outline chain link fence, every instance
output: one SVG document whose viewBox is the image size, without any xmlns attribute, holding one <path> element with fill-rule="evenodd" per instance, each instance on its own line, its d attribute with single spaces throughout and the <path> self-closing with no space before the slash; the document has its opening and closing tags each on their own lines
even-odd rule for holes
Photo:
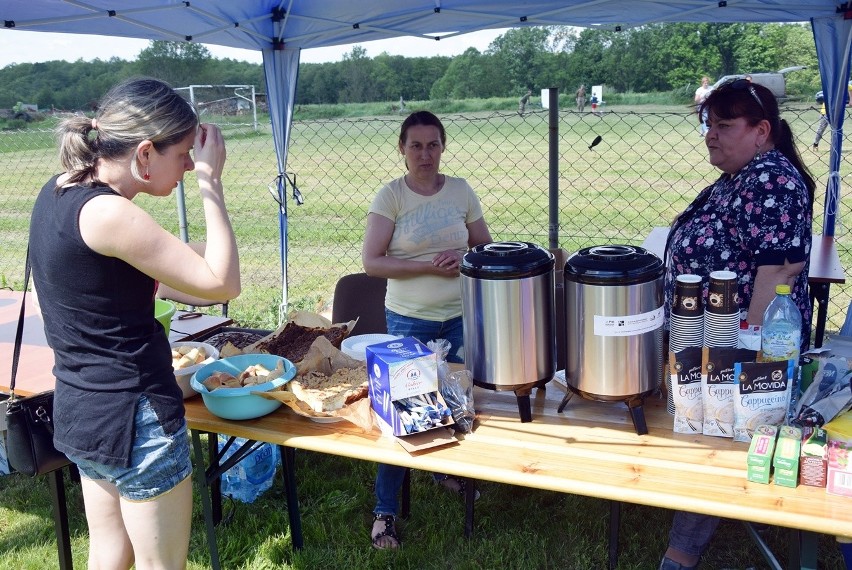
<svg viewBox="0 0 852 570">
<path fill-rule="evenodd" d="M 558 221 L 552 228 L 549 207 L 549 111 L 536 108 L 521 116 L 516 112 L 490 112 L 442 115 L 449 142 L 440 167 L 444 173 L 467 178 L 479 196 L 494 240 L 521 240 L 547 246 L 553 230 L 560 246 L 570 252 L 586 246 L 608 243 L 641 244 L 654 226 L 667 226 L 700 190 L 719 175 L 709 162 L 692 108 L 640 106 L 605 109 L 599 114 L 562 109 L 557 119 L 558 172 L 551 173 L 558 186 Z M 273 328 L 278 324 L 282 300 L 281 227 L 287 230 L 287 308 L 321 312 L 330 308 L 335 282 L 344 274 L 361 271 L 360 252 L 368 206 L 382 184 L 405 173 L 397 145 L 401 116 L 294 121 L 287 172 L 305 200 L 297 206 L 289 181 L 285 223 L 278 216 L 281 207 L 269 189 L 278 174 L 269 127 L 256 131 L 254 125 L 223 121 L 228 148 L 225 182 L 228 207 L 238 239 L 243 283 L 243 295 L 230 303 L 229 313 L 241 326 Z M 59 170 L 52 133 L 46 130 L 0 132 L 0 286 L 21 289 L 31 206 L 41 185 Z M 814 232 L 821 234 L 830 137 L 827 131 L 818 151 L 811 149 L 820 115 L 816 106 L 800 104 L 782 107 L 783 116 L 790 122 L 802 155 L 818 182 Z M 141 196 L 135 201 L 175 235 L 179 235 L 177 201 Z M 204 241 L 203 215 L 193 175 L 186 178 L 186 229 L 191 240 Z M 827 332 L 839 330 L 852 294 L 852 283 L 832 286 Z M 843 183 L 836 234 L 843 267 L 852 267 L 852 252 L 845 219 L 847 185 Z M 840 174 L 851 171 L 847 152 Z M 852 152 L 848 136 L 844 148 Z"/>
</svg>

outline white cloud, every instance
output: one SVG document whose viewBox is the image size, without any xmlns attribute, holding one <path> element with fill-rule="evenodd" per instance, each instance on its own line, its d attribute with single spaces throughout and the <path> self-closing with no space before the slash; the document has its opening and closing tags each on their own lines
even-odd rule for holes
<svg viewBox="0 0 852 570">
<path fill-rule="evenodd" d="M 149 44 L 148 40 L 89 35 L 4 30 L 0 32 L 0 68 L 13 63 L 33 63 L 57 60 L 71 61 L 118 58 L 128 60 L 135 59 Z M 366 50 L 368 57 L 374 57 L 384 52 L 409 57 L 451 56 L 461 54 L 470 46 L 484 51 L 493 40 L 506 31 L 501 29 L 475 32 L 438 41 L 421 38 L 399 38 L 358 44 Z M 344 54 L 351 52 L 353 45 L 346 45 L 302 50 L 301 61 L 307 63 L 316 63 L 341 60 Z M 219 58 L 228 58 L 258 63 L 262 62 L 260 52 L 219 46 L 207 45 L 213 56 Z"/>
</svg>

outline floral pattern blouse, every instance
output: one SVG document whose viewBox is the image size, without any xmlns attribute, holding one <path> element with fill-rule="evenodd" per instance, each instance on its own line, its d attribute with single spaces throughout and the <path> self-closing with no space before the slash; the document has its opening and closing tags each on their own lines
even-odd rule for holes
<svg viewBox="0 0 852 570">
<path fill-rule="evenodd" d="M 712 185 L 704 189 L 676 220 L 670 231 L 666 252 L 665 299 L 667 320 L 673 295 L 675 278 L 680 274 L 698 274 L 703 276 L 705 306 L 709 276 L 712 271 L 729 270 L 738 275 L 738 293 L 741 319 L 747 320 L 747 310 L 751 301 L 755 276 L 760 265 L 784 265 L 785 259 L 791 263 L 806 262 L 792 289 L 792 298 L 800 310 L 803 320 L 803 345 L 810 336 L 811 310 L 807 287 L 812 228 L 812 209 L 807 188 L 797 169 L 778 151 L 772 150 L 754 158 L 735 175 L 724 174 Z"/>
</svg>

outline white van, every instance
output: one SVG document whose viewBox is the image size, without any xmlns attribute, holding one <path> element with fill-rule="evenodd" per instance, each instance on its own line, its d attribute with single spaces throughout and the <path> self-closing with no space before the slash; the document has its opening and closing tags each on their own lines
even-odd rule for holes
<svg viewBox="0 0 852 570">
<path fill-rule="evenodd" d="M 807 66 L 794 66 L 785 68 L 773 73 L 755 73 L 749 74 L 753 82 L 768 88 L 779 101 L 783 101 L 787 99 L 786 90 L 786 82 L 785 77 L 787 73 L 804 69 Z M 735 75 L 727 75 L 720 78 L 712 87 L 714 89 L 733 80 L 745 78 L 747 74 L 739 74 Z"/>
</svg>

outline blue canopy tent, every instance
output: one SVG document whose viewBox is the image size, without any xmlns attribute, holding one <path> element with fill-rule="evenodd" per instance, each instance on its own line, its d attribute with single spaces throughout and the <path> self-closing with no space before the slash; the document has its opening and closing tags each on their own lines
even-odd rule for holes
<svg viewBox="0 0 852 570">
<path fill-rule="evenodd" d="M 279 215 L 281 232 L 282 310 L 287 308 L 287 211 L 285 175 L 290 127 L 293 113 L 300 49 L 357 43 L 397 37 L 419 37 L 437 40 L 478 30 L 527 26 L 560 25 L 616 30 L 657 22 L 812 22 L 831 131 L 831 156 L 824 225 L 826 235 L 833 235 L 841 182 L 839 174 L 845 89 L 849 76 L 852 41 L 852 0 L 842 4 L 834 0 L 636 0 L 626 4 L 620 0 L 357 0 L 191 0 L 144 0 L 120 3 L 113 0 L 3 0 L 0 9 L 5 34 L 19 30 L 89 34 L 222 45 L 262 51 L 278 170 Z"/>
</svg>

